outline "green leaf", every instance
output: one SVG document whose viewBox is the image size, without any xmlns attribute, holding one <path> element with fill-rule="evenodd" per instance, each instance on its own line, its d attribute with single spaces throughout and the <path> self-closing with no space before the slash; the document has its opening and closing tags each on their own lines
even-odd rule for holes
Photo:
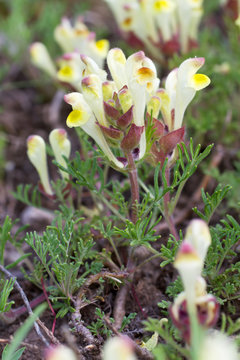
<svg viewBox="0 0 240 360">
<path fill-rule="evenodd" d="M 19 359 L 17 358 L 16 357 L 16 351 L 19 346 L 24 339 L 25 338 L 32 327 L 34 323 L 43 311 L 47 308 L 47 304 L 45 303 L 37 307 L 34 311 L 32 315 L 28 317 L 28 318 L 23 324 L 16 332 L 10 345 L 8 347 L 7 345 L 7 350 L 3 353 L 2 360 L 10 360 Z M 20 350 L 23 352 L 22 348 Z"/>
</svg>

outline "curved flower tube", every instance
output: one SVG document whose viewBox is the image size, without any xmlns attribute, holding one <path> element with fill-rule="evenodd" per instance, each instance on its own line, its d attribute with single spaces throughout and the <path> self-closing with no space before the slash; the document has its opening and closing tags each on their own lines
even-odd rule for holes
<svg viewBox="0 0 240 360">
<path fill-rule="evenodd" d="M 41 136 L 37 135 L 33 135 L 28 137 L 27 142 L 27 154 L 29 159 L 32 164 L 36 169 L 39 175 L 41 183 L 45 192 L 49 195 L 52 196 L 53 192 L 50 184 L 47 165 L 46 151 L 46 147 L 44 139 Z"/>
<path fill-rule="evenodd" d="M 162 100 L 162 104 L 161 111 L 165 122 L 168 126 L 170 130 L 174 130 L 179 129 L 182 125 L 184 114 L 187 107 L 194 97 L 197 91 L 202 90 L 210 84 L 210 80 L 209 77 L 203 74 L 197 74 L 197 72 L 204 64 L 205 58 L 190 58 L 184 61 L 178 68 L 171 71 L 168 76 L 166 80 L 165 89 L 161 89 L 159 93 L 160 99 Z"/>
</svg>

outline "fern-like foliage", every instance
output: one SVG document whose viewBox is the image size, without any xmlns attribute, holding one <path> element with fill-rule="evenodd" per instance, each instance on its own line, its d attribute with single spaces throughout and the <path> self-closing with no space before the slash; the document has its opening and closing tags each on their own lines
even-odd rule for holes
<svg viewBox="0 0 240 360">
<path fill-rule="evenodd" d="M 29 206 L 33 206 L 37 208 L 40 208 L 41 206 L 41 200 L 40 193 L 37 187 L 36 186 L 33 190 L 32 187 L 32 185 L 18 185 L 16 192 L 13 192 L 13 196 L 19 201 Z"/>
<path fill-rule="evenodd" d="M 61 316 L 71 310 L 69 301 L 73 295 L 83 284 L 88 274 L 101 271 L 102 263 L 97 260 L 97 253 L 93 248 L 94 244 L 89 228 L 87 233 L 85 228 L 81 224 L 83 218 L 76 218 L 72 215 L 71 217 L 66 219 L 59 213 L 53 224 L 47 227 L 46 231 L 41 236 L 35 232 L 27 234 L 26 241 L 36 254 L 40 262 L 36 268 L 35 275 L 35 279 L 33 273 L 31 280 L 39 283 L 40 279 L 48 275 L 52 283 L 48 289 L 51 295 L 51 299 L 56 302 L 59 297 L 65 300 L 65 304 L 61 309 Z M 93 260 L 90 266 L 85 262 L 89 260 Z M 79 274 L 81 267 L 81 276 Z"/>
<path fill-rule="evenodd" d="M 228 193 L 231 189 L 230 185 L 223 186 L 219 184 L 212 195 L 210 195 L 207 193 L 205 193 L 204 189 L 201 190 L 203 203 L 204 203 L 204 207 L 203 212 L 199 211 L 196 207 L 192 209 L 199 217 L 208 223 L 210 222 L 212 216 L 217 208 Z"/>
<path fill-rule="evenodd" d="M 177 145 L 178 154 L 178 158 L 172 171 L 173 175 L 171 183 L 169 185 L 166 176 L 166 171 L 168 164 L 168 159 L 166 159 L 164 163 L 162 169 L 160 163 L 156 168 L 154 174 L 154 186 L 145 187 L 144 184 L 140 184 L 144 190 L 147 197 L 149 203 L 144 212 L 144 216 L 147 216 L 155 206 L 159 206 L 163 214 L 163 198 L 166 193 L 170 192 L 171 196 L 171 200 L 169 204 L 169 213 L 172 214 L 176 206 L 182 191 L 187 181 L 194 173 L 197 169 L 199 164 L 208 156 L 213 146 L 214 145 L 210 145 L 201 152 L 201 145 L 198 145 L 194 150 L 192 138 L 190 139 L 189 148 L 183 143 Z"/>
<path fill-rule="evenodd" d="M 155 226 L 160 222 L 161 218 L 156 221 L 153 225 L 149 226 L 150 221 L 152 216 L 152 214 L 150 214 L 148 218 L 139 218 L 135 224 L 132 222 L 126 219 L 125 228 L 123 229 L 116 227 L 114 227 L 114 231 L 115 235 L 119 235 L 120 236 L 124 239 L 129 240 L 129 244 L 134 247 L 143 245 L 144 246 L 148 248 L 152 248 L 151 247 L 150 243 L 155 241 L 161 237 L 159 235 L 155 235 Z"/>
<path fill-rule="evenodd" d="M 206 264 L 204 272 L 207 278 L 211 290 L 218 298 L 222 304 L 226 303 L 230 312 L 235 312 L 235 305 L 234 300 L 239 297 L 240 285 L 239 279 L 240 277 L 240 262 L 238 258 L 238 247 L 240 235 L 240 225 L 231 215 L 226 215 L 227 220 L 222 220 L 220 224 L 215 227 L 211 228 L 212 242 L 211 246 L 210 246 L 206 260 Z"/>
<path fill-rule="evenodd" d="M 8 312 L 11 308 L 11 307 L 14 303 L 14 301 L 13 301 L 8 302 L 8 300 L 9 296 L 12 291 L 14 286 L 15 280 L 15 279 L 10 278 L 12 279 L 2 281 L 1 279 L 0 284 L 0 290 L 1 288 L 0 297 L 0 314 L 6 312 Z"/>
</svg>

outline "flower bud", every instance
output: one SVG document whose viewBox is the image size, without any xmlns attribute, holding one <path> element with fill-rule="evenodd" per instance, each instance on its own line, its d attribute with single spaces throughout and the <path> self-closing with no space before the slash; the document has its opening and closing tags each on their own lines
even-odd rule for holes
<svg viewBox="0 0 240 360">
<path fill-rule="evenodd" d="M 122 337 L 117 337 L 109 339 L 105 344 L 103 350 L 103 360 L 137 360 L 133 352 L 133 345 L 131 341 L 127 337 L 121 336 Z"/>
<path fill-rule="evenodd" d="M 161 106 L 161 101 L 159 97 L 157 96 L 152 96 L 150 100 L 147 105 L 147 110 L 148 114 L 154 118 L 158 118 L 159 113 Z"/>
<path fill-rule="evenodd" d="M 71 148 L 71 144 L 67 137 L 67 132 L 63 129 L 55 129 L 50 133 L 49 137 L 49 141 L 53 150 L 55 158 L 58 163 L 64 167 L 66 167 L 66 162 L 63 157 L 64 156 L 69 159 Z M 60 170 L 60 173 L 63 178 L 64 179 L 68 179 L 69 177 L 68 173 L 64 172 L 65 171 Z"/>
<path fill-rule="evenodd" d="M 51 58 L 45 45 L 39 42 L 34 42 L 30 47 L 30 51 L 31 59 L 34 65 L 48 73 L 51 77 L 56 77 L 57 72 L 54 64 Z"/>
<path fill-rule="evenodd" d="M 195 303 L 195 286 L 197 279 L 200 275 L 202 270 L 203 264 L 200 257 L 199 257 L 194 248 L 190 243 L 184 240 L 181 245 L 178 252 L 175 260 L 174 265 L 180 274 L 184 287 L 186 293 L 187 301 L 191 303 Z"/>
<path fill-rule="evenodd" d="M 57 345 L 56 347 L 50 346 L 45 352 L 45 360 L 77 360 L 77 359 L 73 351 L 69 348 L 63 345 Z"/>
<path fill-rule="evenodd" d="M 199 219 L 196 219 L 191 221 L 186 231 L 185 240 L 192 244 L 192 245 L 200 258 L 201 258 L 202 262 L 203 262 L 207 253 L 208 247 L 210 246 L 211 242 L 211 237 L 210 232 L 208 226 L 204 221 Z"/>
<path fill-rule="evenodd" d="M 133 104 L 133 100 L 130 92 L 128 88 L 127 87 L 123 87 L 118 93 L 118 98 L 122 109 L 124 113 L 128 111 Z"/>
<path fill-rule="evenodd" d="M 49 179 L 47 165 L 46 153 L 46 149 L 45 142 L 41 136 L 35 135 L 33 135 L 28 137 L 27 142 L 27 154 L 29 159 L 32 164 L 36 169 L 39 175 L 41 183 L 45 192 L 49 195 L 53 195 L 53 191 L 52 191 Z"/>
</svg>

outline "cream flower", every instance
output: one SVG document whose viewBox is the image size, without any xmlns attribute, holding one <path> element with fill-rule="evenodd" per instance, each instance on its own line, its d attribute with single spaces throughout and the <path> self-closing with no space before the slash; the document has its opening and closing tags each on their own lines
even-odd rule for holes
<svg viewBox="0 0 240 360">
<path fill-rule="evenodd" d="M 30 53 L 32 61 L 34 65 L 47 73 L 52 77 L 55 77 L 57 73 L 57 70 L 53 62 L 45 45 L 39 42 L 34 42 L 30 47 Z"/>
<path fill-rule="evenodd" d="M 210 84 L 210 80 L 207 75 L 201 74 L 197 74 L 197 72 L 204 64 L 205 58 L 189 58 L 182 63 L 178 68 L 171 71 L 166 80 L 165 89 L 161 89 L 158 96 L 162 99 L 162 104 L 161 111 L 165 122 L 168 126 L 170 130 L 174 130 L 179 129 L 182 125 L 184 114 L 187 108 L 187 107 L 194 97 L 197 91 L 202 90 Z"/>
<path fill-rule="evenodd" d="M 69 158 L 71 149 L 71 144 L 68 138 L 67 139 L 67 134 L 65 130 L 63 129 L 53 129 L 49 135 L 49 141 L 53 151 L 54 155 L 55 158 L 58 163 L 64 167 L 66 167 L 66 162 L 63 156 L 67 158 Z M 60 169 L 60 173 L 63 179 L 68 179 L 69 175 L 65 172 L 61 170 Z"/>
<path fill-rule="evenodd" d="M 103 360 L 137 360 L 137 359 L 133 352 L 133 346 L 129 339 L 123 336 L 121 337 L 115 337 L 108 340 L 107 341 L 104 346 L 103 351 L 103 357 L 102 355 Z"/>
<path fill-rule="evenodd" d="M 41 136 L 35 135 L 33 135 L 27 138 L 27 154 L 30 161 L 36 169 L 39 175 L 41 183 L 45 192 L 49 195 L 53 195 L 53 192 L 50 184 L 47 165 L 46 151 L 46 147 L 45 142 Z"/>
<path fill-rule="evenodd" d="M 77 360 L 76 356 L 73 351 L 69 348 L 63 345 L 58 345 L 54 347 L 53 346 L 49 347 L 45 352 L 45 360 Z"/>
<path fill-rule="evenodd" d="M 217 331 L 207 334 L 204 340 L 202 345 L 199 350 L 199 355 L 198 360 L 239 360 L 239 354 L 237 350 L 237 347 L 233 340 L 229 338 L 225 335 Z"/>
</svg>

